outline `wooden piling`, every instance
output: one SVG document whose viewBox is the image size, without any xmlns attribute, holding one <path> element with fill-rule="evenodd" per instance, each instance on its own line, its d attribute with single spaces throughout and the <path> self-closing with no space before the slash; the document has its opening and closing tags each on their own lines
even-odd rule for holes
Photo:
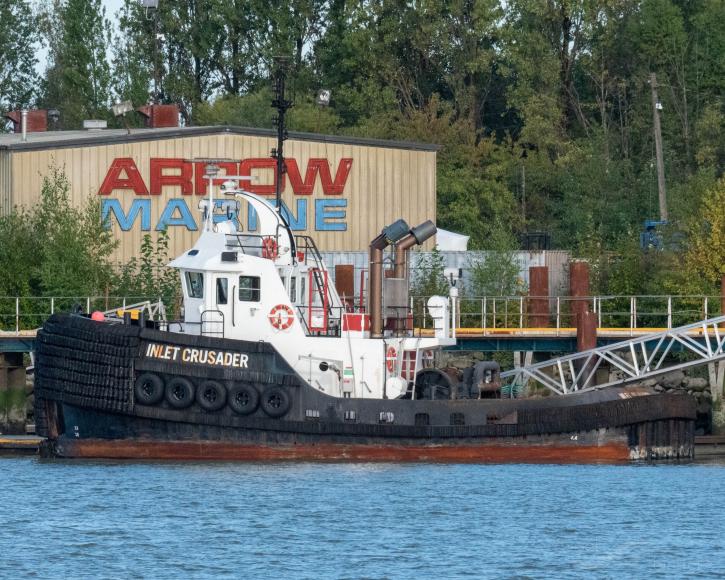
<svg viewBox="0 0 725 580">
<path fill-rule="evenodd" d="M 529 296 L 528 303 L 529 307 L 530 325 L 535 328 L 543 328 L 548 327 L 550 322 L 549 315 L 549 301 L 548 266 L 531 266 L 529 269 Z"/>
<path fill-rule="evenodd" d="M 572 322 L 578 326 L 577 322 L 577 318 L 580 313 L 588 312 L 590 309 L 589 300 L 585 299 L 576 299 L 590 296 L 590 285 L 589 266 L 588 262 L 581 260 L 572 260 L 569 265 L 570 284 L 571 308 Z"/>
</svg>

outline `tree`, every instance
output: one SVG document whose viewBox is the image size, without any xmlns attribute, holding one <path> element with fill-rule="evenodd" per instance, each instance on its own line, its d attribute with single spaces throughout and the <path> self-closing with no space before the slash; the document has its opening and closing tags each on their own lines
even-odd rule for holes
<svg viewBox="0 0 725 580">
<path fill-rule="evenodd" d="M 114 38 L 113 49 L 113 89 L 116 99 L 121 101 L 130 100 L 136 107 L 146 104 L 151 96 L 155 67 L 160 67 L 161 55 L 157 53 L 156 24 L 156 15 L 153 11 L 145 12 L 136 0 L 126 0 L 118 14 L 118 31 Z M 132 121 L 141 124 L 141 119 L 135 117 Z"/>
<path fill-rule="evenodd" d="M 109 259 L 118 243 L 100 218 L 100 206 L 97 200 L 91 197 L 80 207 L 72 206 L 69 196 L 69 183 L 63 169 L 53 166 L 43 180 L 39 203 L 32 207 L 15 207 L 9 214 L 0 217 L 0 296 L 13 297 L 10 301 L 0 298 L 0 312 L 14 311 L 14 297 L 20 297 L 22 312 L 37 316 L 22 319 L 27 327 L 37 327 L 50 310 L 49 303 L 32 297 L 69 297 L 68 301 L 55 301 L 58 309 L 68 308 L 81 297 L 103 295 L 112 288 L 115 278 Z"/>
<path fill-rule="evenodd" d="M 84 119 L 95 118 L 107 119 L 110 115 L 110 67 L 106 57 L 106 51 L 110 41 L 110 26 L 101 0 L 55 0 L 43 17 L 45 38 L 48 42 L 50 63 L 45 75 L 42 101 L 46 106 L 59 109 L 61 127 L 65 129 L 78 129 Z"/>
<path fill-rule="evenodd" d="M 702 201 L 698 218 L 692 221 L 689 226 L 689 245 L 685 258 L 685 263 L 690 285 L 694 285 L 711 292 L 720 282 L 725 274 L 725 179 L 722 179 L 707 192 Z"/>
<path fill-rule="evenodd" d="M 0 114 L 18 108 L 28 107 L 33 101 L 36 95 L 37 80 L 35 70 L 37 59 L 35 55 L 39 39 L 35 19 L 28 0 L 4 0 L 0 5 Z"/>
<path fill-rule="evenodd" d="M 498 224 L 491 236 L 487 241 L 485 254 L 482 258 L 473 259 L 469 265 L 471 278 L 469 289 L 473 296 L 517 296 L 526 288 L 519 276 L 520 268 L 517 262 L 515 252 L 517 248 L 516 240 L 505 227 Z"/>
</svg>

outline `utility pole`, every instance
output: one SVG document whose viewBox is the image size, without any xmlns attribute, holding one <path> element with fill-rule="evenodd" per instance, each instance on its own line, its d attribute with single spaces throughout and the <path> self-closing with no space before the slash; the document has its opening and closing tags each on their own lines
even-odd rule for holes
<svg viewBox="0 0 725 580">
<path fill-rule="evenodd" d="M 287 110 L 293 106 L 292 101 L 285 99 L 285 85 L 287 70 L 289 63 L 289 57 L 275 57 L 274 85 L 275 95 L 271 106 L 276 109 L 277 115 L 273 118 L 273 122 L 277 130 L 277 146 L 271 150 L 271 157 L 275 159 L 277 163 L 276 188 L 276 206 L 277 212 L 281 214 L 282 205 L 281 201 L 282 191 L 282 183 L 286 168 L 283 149 L 284 145 L 284 141 L 288 138 L 285 121 L 285 117 Z"/>
<path fill-rule="evenodd" d="M 655 73 L 650 73 L 650 81 L 652 98 L 653 114 L 653 122 L 656 153 L 657 174 L 659 201 L 660 221 L 668 221 L 664 168 L 661 127 L 659 112 L 662 107 L 657 94 L 657 81 Z"/>
</svg>

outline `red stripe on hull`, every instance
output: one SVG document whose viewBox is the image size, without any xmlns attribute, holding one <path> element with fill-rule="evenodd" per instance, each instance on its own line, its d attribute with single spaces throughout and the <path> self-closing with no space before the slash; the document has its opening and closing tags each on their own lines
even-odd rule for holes
<svg viewBox="0 0 725 580">
<path fill-rule="evenodd" d="M 623 443 L 609 443 L 602 445 L 542 444 L 538 445 L 524 444 L 498 445 L 432 446 L 309 444 L 277 447 L 233 444 L 217 442 L 189 442 L 181 441 L 169 442 L 134 440 L 109 440 L 90 439 L 61 441 L 57 444 L 56 451 L 59 456 L 78 458 L 191 460 L 277 461 L 294 460 L 317 461 L 442 462 L 479 463 L 569 463 L 625 462 L 630 460 L 629 447 Z"/>
</svg>

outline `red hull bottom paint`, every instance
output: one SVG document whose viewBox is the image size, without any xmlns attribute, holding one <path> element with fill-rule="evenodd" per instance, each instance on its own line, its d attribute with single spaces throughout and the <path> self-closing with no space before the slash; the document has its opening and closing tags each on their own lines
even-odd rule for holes
<svg viewBox="0 0 725 580">
<path fill-rule="evenodd" d="M 337 444 L 301 445 L 279 447 L 240 445 L 212 442 L 165 442 L 130 440 L 111 440 L 89 439 L 58 442 L 56 450 L 59 456 L 78 458 L 191 460 L 227 461 L 286 461 L 290 460 L 321 461 L 435 462 L 486 463 L 569 463 L 625 462 L 630 460 L 629 447 L 623 443 L 609 443 L 602 445 L 523 445 L 413 446 L 341 445 Z"/>
</svg>

